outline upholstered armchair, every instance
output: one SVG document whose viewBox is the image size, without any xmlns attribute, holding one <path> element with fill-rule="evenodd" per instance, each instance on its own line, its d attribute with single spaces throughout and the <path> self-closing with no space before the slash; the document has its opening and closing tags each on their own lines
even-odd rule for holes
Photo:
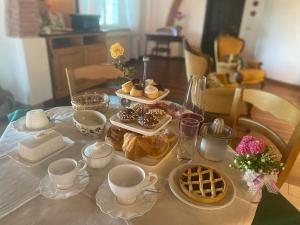
<svg viewBox="0 0 300 225">
<path fill-rule="evenodd" d="M 214 48 L 215 57 L 216 71 L 217 73 L 226 74 L 233 74 L 237 71 L 240 76 L 238 82 L 242 85 L 249 85 L 260 84 L 263 89 L 265 76 L 265 71 L 260 68 L 261 63 L 253 61 L 247 62 L 247 68 L 241 68 L 237 62 L 228 62 L 225 58 L 231 55 L 240 55 L 243 50 L 245 44 L 244 40 L 225 34 L 226 35 L 221 35 L 215 39 Z"/>
<path fill-rule="evenodd" d="M 192 47 L 186 39 L 184 42 L 184 51 L 185 61 L 187 80 L 191 80 L 191 76 L 206 76 L 207 90 L 205 91 L 204 100 L 207 121 L 210 121 L 217 117 L 223 117 L 227 123 L 227 124 L 231 124 L 230 118 L 229 116 L 231 107 L 233 100 L 235 89 L 239 85 L 228 82 L 228 76 L 226 73 L 220 74 L 211 71 L 212 67 L 212 59 L 208 56 L 200 52 L 199 49 Z M 197 102 L 198 98 L 196 93 L 192 93 L 192 101 L 196 106 L 200 107 L 200 103 Z M 242 114 L 246 116 L 250 115 L 246 104 L 242 110 Z"/>
<path fill-rule="evenodd" d="M 220 74 L 216 73 L 212 73 L 211 74 L 213 61 L 211 57 L 202 53 L 196 48 L 191 46 L 187 40 L 184 40 L 184 51 L 185 63 L 187 80 L 189 81 L 191 76 L 207 76 L 207 82 L 209 87 L 225 87 L 234 88 L 238 85 L 236 84 L 232 84 L 228 82 L 228 76 L 226 73 Z"/>
<path fill-rule="evenodd" d="M 209 73 L 211 69 L 212 61 L 210 57 L 204 54 L 200 53 L 201 52 L 197 50 L 199 49 L 194 48 L 189 44 L 187 40 L 184 40 L 184 51 L 185 63 L 187 80 L 189 81 L 191 76 L 205 76 Z"/>
</svg>

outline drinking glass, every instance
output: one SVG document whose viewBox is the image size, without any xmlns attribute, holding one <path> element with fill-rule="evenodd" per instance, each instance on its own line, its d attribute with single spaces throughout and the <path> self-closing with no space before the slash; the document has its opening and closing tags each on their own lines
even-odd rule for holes
<svg viewBox="0 0 300 225">
<path fill-rule="evenodd" d="M 194 156 L 195 151 L 197 144 L 197 140 L 199 129 L 200 123 L 198 120 L 191 118 L 181 118 L 180 123 L 179 144 L 179 145 L 177 149 L 177 158 L 179 161 L 188 162 L 192 161 Z"/>
<path fill-rule="evenodd" d="M 183 106 L 184 110 L 189 110 L 195 113 L 200 114 L 204 117 L 205 108 L 204 107 L 204 97 L 206 86 L 206 77 L 204 76 L 191 76 L 190 80 L 189 81 L 188 87 L 184 101 Z"/>
</svg>

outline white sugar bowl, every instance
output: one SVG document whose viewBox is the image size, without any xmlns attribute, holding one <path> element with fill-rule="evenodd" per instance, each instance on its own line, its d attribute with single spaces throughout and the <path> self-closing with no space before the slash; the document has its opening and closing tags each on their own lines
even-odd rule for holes
<svg viewBox="0 0 300 225">
<path fill-rule="evenodd" d="M 98 142 L 98 141 L 93 144 L 83 148 L 81 152 L 82 156 L 82 157 L 89 167 L 94 168 L 102 168 L 106 166 L 112 159 L 114 154 L 114 151 L 112 146 L 105 142 Z"/>
</svg>

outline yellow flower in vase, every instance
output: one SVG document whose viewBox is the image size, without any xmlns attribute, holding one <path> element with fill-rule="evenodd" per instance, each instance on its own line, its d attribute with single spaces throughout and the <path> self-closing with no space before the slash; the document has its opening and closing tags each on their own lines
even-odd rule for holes
<svg viewBox="0 0 300 225">
<path fill-rule="evenodd" d="M 111 46 L 110 49 L 111 56 L 113 59 L 117 59 L 119 57 L 124 55 L 124 49 L 122 45 L 119 43 L 117 42 Z"/>
</svg>

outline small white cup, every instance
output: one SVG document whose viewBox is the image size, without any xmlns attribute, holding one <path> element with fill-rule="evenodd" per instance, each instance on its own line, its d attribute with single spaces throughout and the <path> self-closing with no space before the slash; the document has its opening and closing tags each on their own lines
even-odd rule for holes
<svg viewBox="0 0 300 225">
<path fill-rule="evenodd" d="M 57 188 L 60 189 L 67 189 L 74 185 L 74 181 L 79 172 L 85 169 L 87 165 L 86 164 L 83 160 L 77 161 L 71 158 L 64 158 L 55 161 L 51 163 L 48 167 L 48 173 L 50 178 L 52 182 L 54 182 Z"/>
<path fill-rule="evenodd" d="M 144 170 L 140 167 L 135 165 L 129 164 L 122 164 L 111 169 L 108 174 L 108 181 L 110 188 L 113 193 L 117 198 L 118 202 L 126 205 L 134 203 L 136 199 L 139 194 L 150 186 L 154 184 L 159 180 L 156 174 L 150 173 L 146 175 Z"/>
<path fill-rule="evenodd" d="M 47 117 L 46 113 L 41 109 L 37 109 L 29 111 L 26 113 L 26 117 L 25 124 L 26 128 L 33 129 L 40 129 L 45 127 L 49 124 L 49 120 Z"/>
</svg>

